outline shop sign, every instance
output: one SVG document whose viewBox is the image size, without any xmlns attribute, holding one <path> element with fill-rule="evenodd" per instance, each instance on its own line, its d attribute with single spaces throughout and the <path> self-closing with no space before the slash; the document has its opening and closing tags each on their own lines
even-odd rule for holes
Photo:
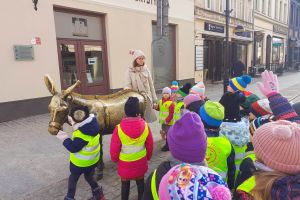
<svg viewBox="0 0 300 200">
<path fill-rule="evenodd" d="M 205 22 L 205 27 L 203 28 L 207 31 L 215 32 L 220 33 L 224 33 L 224 26 L 213 24 Z"/>
<path fill-rule="evenodd" d="M 152 5 L 156 5 L 157 4 L 157 0 L 135 0 L 133 1 L 138 2 Z"/>
<path fill-rule="evenodd" d="M 283 43 L 275 42 L 274 44 L 273 42 L 273 47 L 279 47 L 283 45 Z"/>
<path fill-rule="evenodd" d="M 203 50 L 203 46 L 196 46 L 195 52 L 196 56 L 195 54 L 195 60 L 196 70 L 203 70 L 204 65 L 203 52 L 204 54 Z"/>
<path fill-rule="evenodd" d="M 285 27 L 279 25 L 275 25 L 274 23 L 273 28 L 273 32 L 285 35 L 289 34 L 288 33 L 288 29 Z"/>
<path fill-rule="evenodd" d="M 251 32 L 247 31 L 245 31 L 244 27 L 239 25 L 237 26 L 236 26 L 234 30 L 235 34 L 236 35 L 242 37 L 252 38 L 251 37 Z"/>
</svg>

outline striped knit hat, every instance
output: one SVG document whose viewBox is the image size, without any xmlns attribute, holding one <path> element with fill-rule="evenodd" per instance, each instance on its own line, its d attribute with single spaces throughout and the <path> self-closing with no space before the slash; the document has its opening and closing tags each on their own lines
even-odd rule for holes
<svg viewBox="0 0 300 200">
<path fill-rule="evenodd" d="M 254 151 L 258 159 L 262 161 L 264 164 L 272 169 L 283 173 L 292 174 L 296 174 L 300 173 L 300 126 L 299 124 L 284 120 L 281 120 L 273 122 L 269 122 L 257 129 L 252 139 L 252 142 L 254 147 Z"/>
<path fill-rule="evenodd" d="M 171 86 L 171 90 L 172 94 L 176 93 L 179 89 L 178 82 L 176 81 L 172 81 Z"/>
<path fill-rule="evenodd" d="M 272 111 L 269 104 L 269 100 L 267 99 L 262 99 L 257 101 L 252 104 L 251 105 L 250 112 L 254 114 L 256 117 L 263 116 L 267 115 L 272 114 Z"/>
<path fill-rule="evenodd" d="M 263 125 L 272 121 L 273 120 L 269 117 L 263 116 L 262 117 L 258 117 L 253 120 L 250 124 L 249 127 L 250 134 L 253 136 L 256 130 Z"/>
<path fill-rule="evenodd" d="M 191 88 L 190 93 L 191 94 L 195 94 L 199 95 L 202 99 L 205 97 L 205 86 L 203 82 L 199 82 Z"/>
<path fill-rule="evenodd" d="M 248 84 L 250 84 L 252 80 L 251 76 L 245 75 L 244 75 L 240 77 L 236 77 L 234 78 L 229 80 L 229 86 L 235 91 L 239 91 L 243 92 L 246 88 Z"/>
</svg>

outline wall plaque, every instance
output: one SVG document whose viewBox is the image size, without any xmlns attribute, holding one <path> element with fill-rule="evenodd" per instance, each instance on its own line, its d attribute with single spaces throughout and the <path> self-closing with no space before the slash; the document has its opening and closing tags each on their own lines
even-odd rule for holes
<svg viewBox="0 0 300 200">
<path fill-rule="evenodd" d="M 32 60 L 34 59 L 34 55 L 33 46 L 31 45 L 14 45 L 14 52 L 15 60 L 17 61 Z"/>
</svg>

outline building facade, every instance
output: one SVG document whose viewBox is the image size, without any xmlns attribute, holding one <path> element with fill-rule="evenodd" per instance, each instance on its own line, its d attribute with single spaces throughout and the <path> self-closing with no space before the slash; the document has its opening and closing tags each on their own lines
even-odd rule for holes
<svg viewBox="0 0 300 200">
<path fill-rule="evenodd" d="M 224 59 L 225 51 L 224 47 L 225 41 L 225 19 L 224 11 L 226 8 L 226 0 L 195 0 L 195 59 L 196 57 L 195 81 L 199 81 L 203 80 L 207 82 L 213 82 L 223 80 L 224 64 Z M 242 62 L 246 69 L 251 66 L 253 39 L 253 0 L 230 0 L 230 11 L 232 8 L 229 27 L 229 43 L 230 41 L 229 64 L 230 68 L 238 61 Z"/>
<path fill-rule="evenodd" d="M 193 80 L 194 76 L 194 0 L 169 0 L 169 34 L 168 39 L 161 43 L 157 52 L 152 46 L 152 42 L 156 38 L 156 0 L 59 0 L 39 1 L 35 11 L 32 1 L 23 1 L 11 0 L 2 4 L 0 13 L 3 27 L 0 40 L 1 55 L 0 64 L 2 68 L 0 89 L 1 93 L 0 102 L 0 122 L 34 114 L 45 113 L 50 99 L 50 95 L 43 82 L 43 74 L 49 74 L 54 81 L 58 90 L 66 88 L 78 80 L 82 83 L 77 91 L 84 94 L 107 94 L 124 87 L 126 80 L 126 72 L 132 64 L 133 58 L 129 54 L 129 49 L 142 49 L 146 55 L 146 62 L 151 71 L 157 89 L 170 85 L 172 80 Z M 167 59 L 158 66 L 155 66 L 153 61 L 167 54 Z"/>
<path fill-rule="evenodd" d="M 287 59 L 288 25 L 288 10 L 289 0 L 254 0 L 254 49 L 253 53 L 254 67 L 263 69 L 266 68 L 274 71 L 281 70 L 285 67 L 285 63 Z"/>
<path fill-rule="evenodd" d="M 289 28 L 288 55 L 288 65 L 290 69 L 299 69 L 300 63 L 300 0 L 291 0 L 290 3 L 289 22 Z"/>
</svg>

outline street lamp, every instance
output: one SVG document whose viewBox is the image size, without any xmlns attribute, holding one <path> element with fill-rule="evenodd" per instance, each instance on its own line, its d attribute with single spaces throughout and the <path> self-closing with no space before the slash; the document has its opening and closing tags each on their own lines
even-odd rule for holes
<svg viewBox="0 0 300 200">
<path fill-rule="evenodd" d="M 224 12 L 225 13 L 226 21 L 226 28 L 225 43 L 225 47 L 224 62 L 223 79 L 223 92 L 226 93 L 227 91 L 227 87 L 229 83 L 229 76 L 230 78 L 229 69 L 229 65 L 228 67 L 229 59 L 229 28 L 230 12 L 231 14 L 232 10 L 233 9 L 229 10 L 229 0 L 226 0 L 226 8 Z"/>
</svg>

